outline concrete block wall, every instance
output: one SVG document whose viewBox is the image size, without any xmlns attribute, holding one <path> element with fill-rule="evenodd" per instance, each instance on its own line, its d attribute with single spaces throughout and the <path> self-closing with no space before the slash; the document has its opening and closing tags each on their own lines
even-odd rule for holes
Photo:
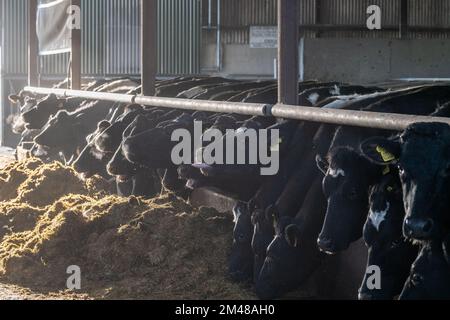
<svg viewBox="0 0 450 320">
<path fill-rule="evenodd" d="M 305 39 L 303 47 L 303 78 L 327 81 L 338 81 L 356 83 L 366 83 L 379 82 L 402 78 L 450 78 L 450 41 L 435 39 L 398 40 L 380 39 L 340 39 L 324 38 L 322 39 Z M 277 55 L 277 49 L 253 49 L 248 45 L 222 45 L 222 69 L 219 73 L 211 69 L 215 66 L 215 45 L 204 45 L 202 52 L 202 66 L 207 73 L 238 77 L 258 77 L 269 78 L 274 76 L 274 61 Z"/>
<path fill-rule="evenodd" d="M 450 42 L 445 40 L 426 39 L 422 40 L 397 40 L 375 39 L 306 39 L 304 54 L 304 72 L 305 78 L 316 78 L 322 80 L 337 80 L 345 82 L 366 83 L 402 78 L 450 78 Z"/>
</svg>

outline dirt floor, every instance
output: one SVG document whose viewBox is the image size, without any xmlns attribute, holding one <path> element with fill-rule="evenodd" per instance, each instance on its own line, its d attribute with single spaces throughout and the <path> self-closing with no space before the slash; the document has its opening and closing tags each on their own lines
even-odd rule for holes
<svg viewBox="0 0 450 320">
<path fill-rule="evenodd" d="M 100 178 L 82 180 L 72 169 L 56 163 L 45 164 L 33 158 L 25 162 L 15 162 L 10 150 L 2 150 L 0 176 L 0 299 L 207 299 L 255 299 L 254 295 L 247 289 L 230 282 L 226 276 L 226 258 L 230 249 L 233 224 L 231 215 L 207 208 L 194 208 L 172 194 L 166 192 L 154 199 L 124 198 L 108 195 L 108 183 Z M 68 270 L 73 265 L 81 270 L 81 290 L 67 291 Z"/>
</svg>

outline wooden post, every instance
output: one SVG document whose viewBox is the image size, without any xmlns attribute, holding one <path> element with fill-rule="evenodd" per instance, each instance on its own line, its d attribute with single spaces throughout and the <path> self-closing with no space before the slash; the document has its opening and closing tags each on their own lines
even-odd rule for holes
<svg viewBox="0 0 450 320">
<path fill-rule="evenodd" d="M 408 9 L 408 0 L 400 0 L 400 16 L 401 14 L 400 21 L 401 19 L 400 26 L 400 38 L 402 39 L 406 39 L 408 35 L 408 18 L 409 14 Z"/>
<path fill-rule="evenodd" d="M 71 88 L 75 90 L 81 90 L 81 30 L 76 28 L 72 28 L 71 31 L 71 71 L 70 78 Z M 71 0 L 71 6 L 77 6 L 81 9 L 81 0 Z"/>
<path fill-rule="evenodd" d="M 31 86 L 39 86 L 39 77 L 38 68 L 39 54 L 38 41 L 36 29 L 37 19 L 37 10 L 38 0 L 29 0 L 28 13 L 28 84 Z"/>
<path fill-rule="evenodd" d="M 299 33 L 298 4 L 298 0 L 278 0 L 278 87 L 278 99 L 279 103 L 285 104 L 298 105 L 298 100 L 299 59 L 298 45 L 299 47 Z"/>
<path fill-rule="evenodd" d="M 146 96 L 151 96 L 155 95 L 155 86 L 157 70 L 157 0 L 141 0 L 141 67 L 142 89 L 142 94 Z"/>
</svg>

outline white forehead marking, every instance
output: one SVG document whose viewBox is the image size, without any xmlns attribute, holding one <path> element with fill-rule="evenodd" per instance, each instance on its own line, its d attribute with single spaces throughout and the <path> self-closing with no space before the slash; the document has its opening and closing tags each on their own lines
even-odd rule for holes
<svg viewBox="0 0 450 320">
<path fill-rule="evenodd" d="M 335 95 L 340 95 L 340 91 L 341 92 L 339 87 L 336 85 L 335 84 L 334 89 L 330 90 L 330 94 Z"/>
<path fill-rule="evenodd" d="M 385 220 L 388 210 L 389 212 L 390 207 L 390 203 L 388 202 L 386 202 L 386 209 L 382 211 L 372 211 L 372 209 L 371 208 L 369 218 L 372 224 L 376 229 L 378 231 L 379 231 L 381 223 Z"/>
<path fill-rule="evenodd" d="M 318 93 L 313 93 L 309 95 L 307 99 L 311 104 L 315 105 L 320 97 Z"/>
<path fill-rule="evenodd" d="M 102 160 L 103 156 L 103 154 L 94 147 L 90 149 L 90 154 L 95 158 L 98 160 Z"/>
<path fill-rule="evenodd" d="M 328 175 L 334 178 L 337 178 L 341 176 L 345 177 L 345 172 L 344 170 L 339 168 L 337 169 L 329 168 L 328 173 Z"/>
</svg>

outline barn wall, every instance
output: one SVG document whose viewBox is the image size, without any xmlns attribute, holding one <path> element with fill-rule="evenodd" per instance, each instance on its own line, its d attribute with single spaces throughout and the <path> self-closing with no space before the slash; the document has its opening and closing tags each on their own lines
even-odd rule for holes
<svg viewBox="0 0 450 320">
<path fill-rule="evenodd" d="M 305 68 L 305 78 L 314 78 L 322 80 L 335 80 L 360 83 L 365 83 L 402 78 L 450 78 L 450 42 L 443 40 L 431 39 L 411 40 L 365 39 L 306 39 L 304 56 Z"/>
</svg>

